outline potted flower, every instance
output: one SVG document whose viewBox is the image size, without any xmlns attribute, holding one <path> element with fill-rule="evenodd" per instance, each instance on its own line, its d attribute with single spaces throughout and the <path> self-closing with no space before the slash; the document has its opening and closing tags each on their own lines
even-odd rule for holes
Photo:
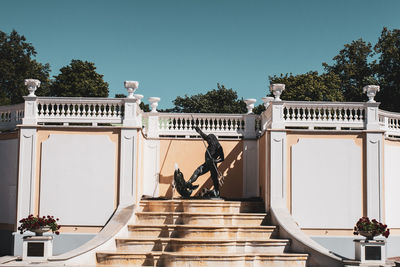
<svg viewBox="0 0 400 267">
<path fill-rule="evenodd" d="M 50 230 L 57 235 L 59 235 L 59 230 L 61 226 L 57 224 L 58 218 L 54 220 L 54 216 L 49 216 L 51 215 L 41 217 L 37 216 L 36 217 L 31 214 L 26 218 L 24 218 L 19 221 L 21 224 L 18 228 L 18 229 L 22 235 L 25 231 L 35 232 L 34 233 L 38 236 L 42 236 L 44 232 L 46 232 Z"/>
<path fill-rule="evenodd" d="M 354 228 L 354 235 L 358 235 L 359 234 L 363 236 L 368 240 L 372 240 L 376 236 L 383 235 L 387 239 L 390 233 L 390 232 L 386 225 L 381 223 L 374 219 L 371 220 L 367 217 L 361 217 L 356 224 Z"/>
</svg>

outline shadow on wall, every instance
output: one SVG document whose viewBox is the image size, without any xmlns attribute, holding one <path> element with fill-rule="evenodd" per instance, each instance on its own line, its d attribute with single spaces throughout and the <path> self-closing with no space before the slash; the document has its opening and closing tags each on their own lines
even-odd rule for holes
<svg viewBox="0 0 400 267">
<path fill-rule="evenodd" d="M 160 182 L 160 197 L 172 198 L 173 165 L 174 161 L 178 163 L 180 169 L 184 175 L 185 180 L 188 180 L 196 168 L 204 162 L 205 147 L 198 141 L 185 141 L 184 145 L 175 143 L 179 140 L 170 140 L 166 148 L 164 159 L 161 159 L 161 164 L 159 180 Z M 219 171 L 225 176 L 224 183 L 220 189 L 221 196 L 227 198 L 241 198 L 243 190 L 243 164 L 242 159 L 243 149 L 243 145 L 242 141 L 220 141 L 225 153 L 225 160 L 218 167 Z M 204 175 L 199 177 L 195 184 L 199 184 L 199 188 L 195 190 L 192 196 L 198 196 L 204 187 L 209 189 L 213 187 L 213 183 L 209 172 Z M 176 153 L 176 149 L 182 149 L 181 153 Z M 176 191 L 173 197 L 178 197 L 179 196 Z"/>
</svg>

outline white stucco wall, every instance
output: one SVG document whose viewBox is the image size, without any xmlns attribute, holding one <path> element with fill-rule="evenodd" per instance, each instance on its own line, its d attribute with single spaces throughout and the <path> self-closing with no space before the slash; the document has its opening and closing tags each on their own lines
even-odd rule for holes
<svg viewBox="0 0 400 267">
<path fill-rule="evenodd" d="M 362 161 L 361 148 L 352 139 L 328 139 L 300 138 L 297 144 L 292 145 L 292 157 L 291 161 L 292 179 L 292 213 L 294 218 L 302 228 L 352 228 L 354 224 L 362 214 Z"/>
<path fill-rule="evenodd" d="M 11 224 L 15 224 L 16 214 L 16 192 L 18 169 L 17 171 L 18 161 L 18 139 L 9 139 L 7 140 L 0 140 L 0 223 Z"/>
<path fill-rule="evenodd" d="M 400 196 L 399 192 L 400 184 L 400 166 L 399 162 L 400 158 L 400 146 L 386 141 L 384 149 L 384 171 L 385 179 L 384 177 L 385 184 L 384 188 L 385 194 L 385 204 L 386 224 L 391 228 L 400 228 L 400 214 L 399 210 Z"/>
<path fill-rule="evenodd" d="M 41 160 L 41 177 L 40 200 L 40 215 L 53 215 L 60 218 L 63 225 L 82 225 L 101 226 L 105 224 L 114 211 L 116 186 L 115 175 L 115 164 L 116 146 L 107 135 L 51 134 L 47 140 L 42 143 Z"/>
<path fill-rule="evenodd" d="M 158 197 L 159 195 L 159 183 L 160 147 L 160 140 L 144 140 L 144 145 L 143 176 L 143 190 L 142 194 L 147 196 Z"/>
</svg>

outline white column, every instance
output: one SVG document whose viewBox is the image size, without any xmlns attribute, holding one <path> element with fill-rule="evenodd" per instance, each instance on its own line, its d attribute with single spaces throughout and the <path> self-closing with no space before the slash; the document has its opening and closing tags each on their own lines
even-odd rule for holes
<svg viewBox="0 0 400 267">
<path fill-rule="evenodd" d="M 257 134 L 255 130 L 255 121 L 257 116 L 253 114 L 247 114 L 245 117 L 245 126 L 244 139 L 256 139 L 256 134 Z"/>
<path fill-rule="evenodd" d="M 137 133 L 138 129 L 134 128 L 121 128 L 120 147 L 120 180 L 119 189 L 120 187 L 119 196 L 119 204 L 123 206 L 134 204 L 136 201 L 136 195 L 137 191 L 136 184 L 137 152 Z"/>
<path fill-rule="evenodd" d="M 136 174 L 137 162 L 137 134 L 142 124 L 140 118 L 138 115 L 138 99 L 134 97 L 134 93 L 138 87 L 139 83 L 136 81 L 125 81 L 124 85 L 127 90 L 128 94 L 127 98 L 124 99 L 124 111 L 123 128 L 121 129 L 120 146 L 120 169 L 119 200 L 119 204 L 123 206 L 134 204 L 136 202 L 137 186 L 137 178 Z"/>
<path fill-rule="evenodd" d="M 36 171 L 36 156 L 37 134 L 36 127 L 23 127 L 20 129 L 19 152 L 19 166 L 18 185 L 17 208 L 17 222 L 21 219 L 29 215 L 34 213 L 35 203 L 35 195 L 36 181 L 35 177 Z"/>
<path fill-rule="evenodd" d="M 282 131 L 276 131 L 272 130 L 270 133 L 270 157 L 269 155 L 270 163 L 270 180 L 271 178 L 270 187 L 270 206 L 276 207 L 285 208 L 287 196 L 286 195 L 286 148 L 286 132 Z"/>
<path fill-rule="evenodd" d="M 123 126 L 134 127 L 141 127 L 141 122 L 138 117 L 137 113 L 138 107 L 138 101 L 139 100 L 134 97 L 134 93 L 138 87 L 139 83 L 136 81 L 126 81 L 125 80 L 124 85 L 128 93 L 128 97 L 124 99 L 124 113 Z"/>
<path fill-rule="evenodd" d="M 367 205 L 367 216 L 378 220 L 379 221 L 383 220 L 383 135 L 384 133 L 379 130 L 378 111 L 379 103 L 376 103 L 370 100 L 369 102 L 365 103 L 366 113 L 366 161 Z"/>
<path fill-rule="evenodd" d="M 37 122 L 37 98 L 35 94 L 36 89 L 40 86 L 40 81 L 33 79 L 26 79 L 25 84 L 29 90 L 29 95 L 24 97 L 25 103 L 24 117 L 22 121 L 23 125 L 20 130 L 19 145 L 19 160 L 18 183 L 17 210 L 17 222 L 21 219 L 29 215 L 34 213 L 35 206 L 36 170 L 36 156 L 37 134 L 36 124 Z"/>
<path fill-rule="evenodd" d="M 150 138 L 158 138 L 159 136 L 159 117 L 156 115 L 159 113 L 156 113 L 150 112 L 148 118 L 148 124 L 147 137 Z"/>
<path fill-rule="evenodd" d="M 285 84 L 271 84 L 271 90 L 275 96 L 275 101 L 271 102 L 271 109 L 272 107 L 271 117 L 270 148 L 270 153 L 269 157 L 270 161 L 270 202 L 271 206 L 275 207 L 286 208 L 286 168 L 287 164 L 286 151 L 286 134 L 283 114 L 284 104 L 279 97 L 285 88 Z"/>
<path fill-rule="evenodd" d="M 28 96 L 24 96 L 25 102 L 24 113 L 23 124 L 28 125 L 36 125 L 37 121 L 37 98 L 35 94 L 35 92 L 40 85 L 42 83 L 38 80 L 34 79 L 25 79 L 25 84 L 28 88 L 29 94 Z"/>
<path fill-rule="evenodd" d="M 285 128 L 283 114 L 284 106 L 284 102 L 280 101 L 274 101 L 270 104 L 272 109 L 271 120 L 272 120 L 271 125 L 271 129 L 283 129 Z"/>
</svg>

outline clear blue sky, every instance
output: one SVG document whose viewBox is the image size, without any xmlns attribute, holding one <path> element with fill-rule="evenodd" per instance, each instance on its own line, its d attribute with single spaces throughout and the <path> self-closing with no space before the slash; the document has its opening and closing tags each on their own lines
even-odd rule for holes
<svg viewBox="0 0 400 267">
<path fill-rule="evenodd" d="M 144 95 L 146 99 L 151 96 L 161 96 L 160 108 L 172 107 L 172 100 L 179 95 L 203 93 L 215 87 L 218 82 L 236 90 L 241 98 L 257 98 L 259 104 L 268 91 L 268 75 L 292 72 L 298 74 L 313 70 L 322 71 L 321 62 L 329 62 L 345 44 L 359 38 L 375 43 L 383 27 L 400 28 L 400 0 L 371 1 L 367 0 L 259 1 L 208 0 L 112 1 L 36 1 L 2 0 L 0 4 L 0 30 L 9 33 L 13 28 L 26 37 L 38 51 L 37 60 L 51 65 L 52 75 L 56 75 L 61 67 L 69 64 L 72 58 L 93 61 L 110 86 L 110 97 L 117 93 L 124 93 L 123 80 L 136 80 L 141 83 L 137 92 Z"/>
</svg>

